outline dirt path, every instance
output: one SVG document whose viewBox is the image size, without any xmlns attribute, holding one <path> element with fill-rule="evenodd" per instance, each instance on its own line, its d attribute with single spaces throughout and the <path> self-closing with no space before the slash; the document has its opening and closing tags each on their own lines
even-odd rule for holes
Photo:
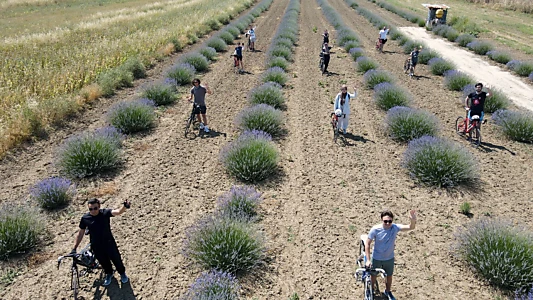
<svg viewBox="0 0 533 300">
<path fill-rule="evenodd" d="M 246 94 L 259 83 L 259 75 L 264 70 L 265 52 L 287 5 L 287 1 L 275 0 L 268 12 L 257 18 L 257 48 L 262 51 L 251 53 L 245 52 L 245 66 L 250 74 L 240 75 L 234 74 L 231 66 L 232 60 L 225 54 L 219 55 L 219 61 L 211 65 L 211 69 L 201 80 L 209 84 L 215 94 L 207 97 L 212 134 L 189 140 L 183 136 L 184 121 L 190 110 L 190 104 L 183 100 L 162 112 L 158 126 L 146 136 L 136 136 L 126 141 L 124 169 L 114 178 L 85 182 L 77 189 L 89 194 L 107 187 L 114 187 L 101 197 L 105 202 L 102 207 L 114 207 L 123 199 L 133 199 L 133 208 L 124 215 L 113 220 L 112 227 L 131 279 L 131 285 L 122 287 L 115 281 L 106 289 L 100 288 L 97 276 L 93 275 L 86 277 L 80 282 L 83 289 L 81 295 L 88 299 L 174 299 L 184 292 L 201 271 L 191 267 L 180 253 L 186 228 L 212 210 L 217 196 L 229 190 L 233 180 L 227 176 L 218 162 L 219 149 L 234 137 L 233 119 L 247 104 Z M 64 266 L 57 272 L 55 258 L 71 249 L 80 215 L 86 210 L 86 204 L 81 202 L 88 196 L 84 193 L 70 212 L 50 221 L 47 227 L 53 234 L 53 244 L 45 249 L 49 259 L 38 267 L 20 276 L 0 297 L 4 299 L 60 299 L 68 297 L 68 268 Z M 17 192 L 10 195 L 4 190 L 1 197 L 16 199 L 16 194 L 26 192 L 29 184 L 47 175 L 39 166 L 48 164 L 50 156 L 43 155 L 35 159 L 39 162 L 29 165 L 9 179 L 24 178 L 28 181 L 15 185 L 17 181 L 8 181 L 3 188 L 7 190 L 11 184 Z M 97 120 L 91 127 L 101 126 L 103 120 Z M 166 76 L 164 71 L 156 77 Z"/>
<path fill-rule="evenodd" d="M 523 82 L 521 78 L 508 72 L 497 66 L 491 65 L 481 58 L 480 56 L 468 51 L 457 47 L 457 45 L 434 36 L 427 32 L 424 28 L 408 27 L 399 27 L 398 29 L 408 37 L 416 41 L 421 41 L 431 49 L 436 51 L 441 54 L 442 58 L 452 62 L 457 66 L 457 69 L 469 75 L 477 82 L 482 82 L 493 87 L 497 87 L 513 101 L 517 105 L 533 111 L 533 87 Z"/>
</svg>

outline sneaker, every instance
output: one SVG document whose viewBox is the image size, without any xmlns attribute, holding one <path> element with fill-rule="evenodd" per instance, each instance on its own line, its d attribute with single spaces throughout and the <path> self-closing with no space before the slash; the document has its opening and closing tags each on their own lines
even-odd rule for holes
<svg viewBox="0 0 533 300">
<path fill-rule="evenodd" d="M 209 133 L 210 131 L 207 125 L 205 126 L 203 127 L 205 128 L 203 128 L 205 132 L 205 133 Z"/>
<path fill-rule="evenodd" d="M 122 283 L 126 283 L 130 280 L 129 279 L 125 273 L 121 274 L 120 275 L 121 281 Z"/>
<path fill-rule="evenodd" d="M 200 130 L 204 129 L 204 124 L 202 123 L 201 122 L 199 126 Z"/>
<path fill-rule="evenodd" d="M 383 294 L 387 297 L 388 297 L 389 300 L 396 300 L 396 299 L 391 292 L 392 291 L 385 291 Z"/>
<path fill-rule="evenodd" d="M 347 133 L 346 129 L 343 129 L 343 134 L 346 134 Z"/>
<path fill-rule="evenodd" d="M 101 285 L 105 286 L 109 286 L 113 277 L 113 274 L 106 274 L 105 276 L 104 283 Z"/>
</svg>

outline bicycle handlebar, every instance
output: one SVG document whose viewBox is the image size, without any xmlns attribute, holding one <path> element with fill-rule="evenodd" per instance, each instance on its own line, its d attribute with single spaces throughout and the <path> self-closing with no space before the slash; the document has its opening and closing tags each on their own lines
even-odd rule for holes
<svg viewBox="0 0 533 300">
<path fill-rule="evenodd" d="M 380 268 L 360 268 L 356 269 L 356 271 L 357 274 L 362 274 L 364 272 L 376 272 L 380 273 L 380 274 L 383 278 L 387 275 L 384 269 Z"/>
</svg>

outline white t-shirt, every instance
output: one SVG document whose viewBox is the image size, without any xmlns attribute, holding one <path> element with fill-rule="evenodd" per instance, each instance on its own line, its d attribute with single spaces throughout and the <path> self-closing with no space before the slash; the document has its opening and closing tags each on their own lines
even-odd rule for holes
<svg viewBox="0 0 533 300">
<path fill-rule="evenodd" d="M 254 28 L 249 30 L 248 33 L 251 38 L 255 38 L 256 37 L 255 34 L 255 26 Z"/>
<path fill-rule="evenodd" d="M 379 36 L 380 34 L 380 39 L 387 39 L 387 34 L 388 36 L 389 29 L 382 29 L 381 31 L 380 29 Z"/>
</svg>

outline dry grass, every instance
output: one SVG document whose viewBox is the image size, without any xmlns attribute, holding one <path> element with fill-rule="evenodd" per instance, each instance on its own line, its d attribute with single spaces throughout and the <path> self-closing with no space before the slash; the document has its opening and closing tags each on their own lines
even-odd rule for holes
<svg viewBox="0 0 533 300">
<path fill-rule="evenodd" d="M 464 0 L 471 3 L 484 4 L 491 5 L 497 8 L 503 8 L 522 12 L 531 14 L 533 11 L 533 2 L 530 0 Z"/>
<path fill-rule="evenodd" d="M 88 198 L 100 198 L 107 195 L 116 195 L 119 191 L 118 187 L 116 186 L 115 182 L 105 182 L 94 190 L 88 193 Z"/>
</svg>

